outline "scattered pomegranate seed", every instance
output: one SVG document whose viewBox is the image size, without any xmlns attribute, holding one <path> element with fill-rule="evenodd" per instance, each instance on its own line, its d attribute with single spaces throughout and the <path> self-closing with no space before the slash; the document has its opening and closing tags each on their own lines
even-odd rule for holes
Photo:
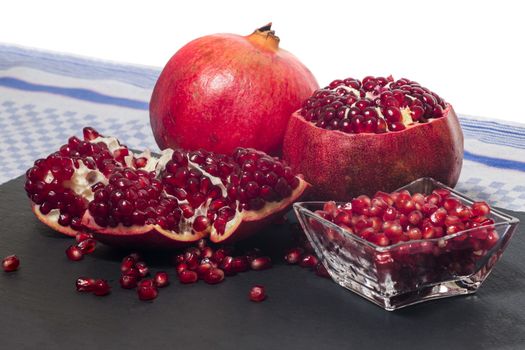
<svg viewBox="0 0 525 350">
<path fill-rule="evenodd" d="M 68 247 L 65 252 L 68 259 L 72 261 L 78 261 L 83 259 L 84 255 L 82 252 L 82 250 L 76 245 L 72 245 Z"/>
<path fill-rule="evenodd" d="M 140 261 L 136 263 L 135 266 L 137 268 L 138 272 L 141 277 L 146 277 L 149 273 L 149 269 L 147 265 L 143 262 Z"/>
<path fill-rule="evenodd" d="M 158 272 L 155 274 L 153 279 L 156 287 L 160 288 L 167 287 L 165 286 L 169 285 L 169 277 L 167 273 L 163 271 L 159 272 Z"/>
<path fill-rule="evenodd" d="M 285 261 L 289 264 L 298 264 L 304 252 L 303 248 L 297 247 L 295 248 L 291 248 L 286 254 L 284 258 Z"/>
<path fill-rule="evenodd" d="M 82 241 L 77 244 L 77 246 L 81 251 L 84 254 L 90 254 L 94 252 L 96 247 L 96 242 L 94 239 L 90 238 L 87 239 Z"/>
<path fill-rule="evenodd" d="M 318 263 L 316 266 L 316 274 L 321 277 L 328 278 L 330 278 L 330 276 L 328 272 L 322 263 Z"/>
<path fill-rule="evenodd" d="M 92 292 L 94 289 L 95 283 L 95 279 L 84 277 L 79 277 L 76 281 L 76 290 L 79 292 Z"/>
<path fill-rule="evenodd" d="M 19 258 L 15 255 L 10 255 L 6 257 L 5 257 L 2 262 L 2 266 L 5 272 L 11 272 L 15 271 L 19 268 L 20 262 Z"/>
<path fill-rule="evenodd" d="M 260 285 L 254 285 L 250 290 L 249 295 L 249 299 L 254 302 L 260 302 L 266 299 L 266 295 L 264 286 Z"/>
<path fill-rule="evenodd" d="M 99 280 L 96 280 L 93 286 L 93 293 L 97 296 L 104 296 L 109 294 L 111 290 L 111 288 L 109 284 L 106 280 L 101 279 L 97 279 Z"/>
<path fill-rule="evenodd" d="M 248 271 L 250 267 L 250 265 L 247 258 L 243 256 L 238 256 L 240 257 L 234 257 L 232 261 L 231 262 L 233 271 L 237 273 Z"/>
<path fill-rule="evenodd" d="M 211 268 L 204 277 L 204 281 L 209 284 L 215 284 L 219 283 L 223 281 L 225 276 L 224 271 L 218 268 Z"/>
<path fill-rule="evenodd" d="M 272 267 L 272 262 L 270 258 L 266 256 L 261 256 L 263 257 L 258 257 L 253 259 L 250 264 L 251 269 L 254 270 L 261 270 L 268 269 Z"/>
<path fill-rule="evenodd" d="M 122 288 L 127 289 L 131 289 L 135 288 L 138 284 L 139 280 L 139 278 L 135 276 L 126 275 L 122 275 L 119 280 L 119 282 Z"/>
<path fill-rule="evenodd" d="M 77 243 L 83 242 L 84 241 L 88 239 L 92 239 L 93 237 L 90 233 L 84 232 L 80 232 L 76 234 L 75 238 Z"/>
<path fill-rule="evenodd" d="M 195 271 L 187 270 L 182 270 L 182 271 L 178 273 L 179 281 L 184 284 L 189 284 L 194 283 L 198 281 L 198 275 Z"/>
<path fill-rule="evenodd" d="M 305 267 L 310 268 L 314 267 L 318 264 L 318 260 L 317 257 L 311 254 L 307 254 L 303 256 L 299 264 L 301 267 Z"/>
<path fill-rule="evenodd" d="M 138 283 L 137 292 L 139 299 L 143 301 L 147 301 L 152 300 L 158 297 L 158 290 L 156 286 L 155 285 L 153 280 L 149 279 L 150 280 L 144 280 Z"/>
</svg>

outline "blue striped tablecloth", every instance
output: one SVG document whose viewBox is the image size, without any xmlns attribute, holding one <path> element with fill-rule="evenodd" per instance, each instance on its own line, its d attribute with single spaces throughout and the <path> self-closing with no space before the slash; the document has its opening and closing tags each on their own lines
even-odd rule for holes
<svg viewBox="0 0 525 350">
<path fill-rule="evenodd" d="M 151 91 L 160 72 L 158 68 L 119 64 L 64 55 L 0 44 L 0 184 L 19 176 L 38 158 L 46 155 L 57 149 L 71 135 L 79 135 L 84 126 L 91 125 L 105 134 L 116 136 L 132 148 L 158 150 L 149 126 L 148 103 Z M 465 161 L 457 189 L 476 199 L 485 200 L 496 206 L 514 210 L 525 211 L 525 125 L 461 115 L 460 119 L 465 137 Z"/>
</svg>

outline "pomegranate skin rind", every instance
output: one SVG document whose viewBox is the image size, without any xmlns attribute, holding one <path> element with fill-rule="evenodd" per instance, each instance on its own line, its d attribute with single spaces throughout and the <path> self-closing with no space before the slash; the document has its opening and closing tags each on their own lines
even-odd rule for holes
<svg viewBox="0 0 525 350">
<path fill-rule="evenodd" d="M 207 236 L 209 232 L 205 232 L 178 234 L 164 230 L 156 225 L 151 225 L 124 227 L 120 225 L 115 228 L 98 226 L 87 210 L 82 219 L 83 225 L 91 230 L 94 238 L 98 241 L 111 246 L 124 248 L 155 249 L 172 249 L 181 248 L 193 243 Z"/>
<path fill-rule="evenodd" d="M 192 150 L 202 148 L 220 153 L 230 153 L 237 147 L 250 147 L 272 154 L 280 153 L 285 130 L 291 115 L 318 86 L 317 82 L 311 72 L 294 56 L 285 50 L 277 48 L 271 36 L 266 38 L 267 42 L 250 40 L 253 35 L 261 35 L 256 33 L 246 36 L 227 34 L 219 34 L 202 37 L 192 41 L 178 51 L 169 61 L 163 70 L 155 86 L 150 103 L 150 120 L 154 136 L 160 148 L 182 148 Z"/>
<path fill-rule="evenodd" d="M 261 229 L 273 223 L 280 218 L 290 210 L 293 203 L 303 198 L 310 191 L 312 186 L 303 179 L 301 174 L 299 186 L 293 191 L 292 195 L 283 202 L 279 202 L 277 207 L 274 207 L 270 210 L 266 209 L 265 211 L 253 211 L 243 212 L 235 224 L 227 230 L 224 234 L 220 235 L 213 231 L 210 235 L 210 240 L 215 243 L 228 244 L 240 241 L 261 232 Z"/>
<path fill-rule="evenodd" d="M 63 234 L 74 238 L 79 231 L 73 229 L 69 226 L 64 226 L 60 225 L 57 221 L 51 220 L 49 216 L 42 214 L 39 209 L 39 205 L 35 204 L 36 203 L 31 203 L 31 208 L 36 217 L 43 223 L 48 226 L 54 230 Z"/>
<path fill-rule="evenodd" d="M 390 192 L 418 178 L 431 177 L 451 187 L 455 187 L 460 174 L 463 158 L 463 135 L 457 116 L 449 103 L 442 118 L 430 119 L 428 123 L 414 124 L 401 131 L 381 134 L 364 133 L 358 134 L 347 134 L 340 131 L 333 131 L 320 128 L 307 121 L 296 111 L 292 116 L 285 135 L 283 147 L 283 157 L 290 165 L 295 172 L 302 173 L 307 181 L 313 185 L 308 197 L 317 200 L 328 200 L 345 201 L 361 194 L 373 195 L 378 190 Z"/>
</svg>

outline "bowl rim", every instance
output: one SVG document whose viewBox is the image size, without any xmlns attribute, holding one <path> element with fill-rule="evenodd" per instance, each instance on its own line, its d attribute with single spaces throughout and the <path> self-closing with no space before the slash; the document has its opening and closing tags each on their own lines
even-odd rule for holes
<svg viewBox="0 0 525 350">
<path fill-rule="evenodd" d="M 388 246 L 380 246 L 364 239 L 355 234 L 349 232 L 332 222 L 323 218 L 306 207 L 308 205 L 322 205 L 328 201 L 301 201 L 293 204 L 293 207 L 303 227 L 305 226 L 299 213 L 303 213 L 315 219 L 323 224 L 340 232 L 345 238 L 355 240 L 372 248 L 378 252 L 387 252 L 402 246 L 410 245 L 416 243 L 428 242 L 433 243 L 441 241 L 447 241 L 456 237 L 469 233 L 478 229 L 477 227 L 460 231 L 454 234 L 436 238 L 404 241 Z M 430 181 L 435 185 L 448 190 L 464 201 L 472 203 L 476 201 L 430 177 L 423 177 L 413 181 L 408 184 L 397 189 L 392 192 L 403 190 L 412 185 L 418 182 L 426 181 Z M 497 227 L 517 225 L 521 221 L 517 218 L 502 212 L 489 205 L 491 209 L 491 214 L 498 216 L 503 220 L 488 226 Z M 346 202 L 336 202 L 336 204 L 343 204 Z"/>
</svg>

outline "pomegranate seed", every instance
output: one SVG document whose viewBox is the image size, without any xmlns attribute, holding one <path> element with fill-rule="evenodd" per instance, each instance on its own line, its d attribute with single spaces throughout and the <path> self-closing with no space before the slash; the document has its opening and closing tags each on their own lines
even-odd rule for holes
<svg viewBox="0 0 525 350">
<path fill-rule="evenodd" d="M 182 270 L 182 271 L 178 273 L 179 281 L 184 284 L 188 284 L 197 282 L 198 278 L 198 276 L 196 272 L 195 271 L 187 270 Z"/>
<path fill-rule="evenodd" d="M 154 299 L 158 297 L 158 290 L 153 281 L 154 280 L 144 280 L 138 283 L 137 292 L 139 299 L 140 300 L 145 301 L 149 301 Z"/>
<path fill-rule="evenodd" d="M 124 275 L 120 277 L 119 282 L 122 288 L 127 289 L 132 289 L 136 287 L 139 281 L 139 278 L 136 276 L 126 275 Z"/>
<path fill-rule="evenodd" d="M 250 267 L 250 265 L 246 257 L 241 256 L 239 257 L 234 257 L 231 262 L 231 265 L 234 272 L 238 273 L 248 271 Z"/>
<path fill-rule="evenodd" d="M 147 265 L 143 262 L 137 262 L 135 265 L 136 269 L 137 269 L 140 276 L 141 277 L 146 277 L 149 273 L 149 269 Z"/>
<path fill-rule="evenodd" d="M 249 299 L 254 302 L 260 302 L 266 299 L 266 295 L 264 286 L 260 285 L 254 285 L 250 290 L 249 295 Z"/>
<path fill-rule="evenodd" d="M 75 238 L 77 243 L 78 243 L 82 242 L 88 239 L 92 239 L 93 238 L 91 234 L 86 232 L 80 232 L 76 234 Z"/>
<path fill-rule="evenodd" d="M 76 281 L 76 290 L 79 292 L 92 292 L 94 289 L 95 283 L 95 279 L 84 277 L 79 277 Z"/>
<path fill-rule="evenodd" d="M 100 135 L 97 131 L 90 127 L 85 127 L 83 130 L 83 132 L 84 140 L 89 141 L 93 140 L 100 136 Z"/>
<path fill-rule="evenodd" d="M 96 242 L 94 239 L 90 238 L 87 239 L 82 241 L 77 244 L 77 246 L 83 254 L 90 254 L 94 252 L 96 247 Z"/>
<path fill-rule="evenodd" d="M 84 255 L 79 247 L 75 245 L 72 245 L 68 247 L 65 252 L 68 259 L 72 261 L 78 261 L 83 259 Z"/>
<path fill-rule="evenodd" d="M 330 276 L 327 270 L 322 263 L 318 263 L 316 266 L 316 274 L 321 277 L 328 278 L 330 278 Z"/>
<path fill-rule="evenodd" d="M 252 270 L 261 270 L 268 269 L 272 267 L 272 263 L 270 258 L 266 256 L 262 256 L 264 257 L 259 257 L 255 258 L 250 262 L 250 266 Z"/>
<path fill-rule="evenodd" d="M 93 293 L 97 296 L 104 296 L 109 294 L 111 290 L 111 288 L 109 284 L 106 280 L 101 279 L 97 279 L 94 284 L 93 287 Z"/>
<path fill-rule="evenodd" d="M 317 265 L 318 264 L 318 260 L 317 257 L 311 254 L 307 254 L 302 257 L 300 263 L 298 264 L 302 267 L 311 268 Z"/>
<path fill-rule="evenodd" d="M 160 288 L 167 287 L 165 286 L 169 285 L 169 277 L 167 273 L 163 271 L 159 272 L 158 272 L 155 274 L 153 279 L 156 287 Z"/>
<path fill-rule="evenodd" d="M 486 202 L 474 202 L 471 207 L 472 209 L 472 215 L 475 216 L 488 216 L 490 213 L 490 208 Z"/>
<path fill-rule="evenodd" d="M 193 229 L 197 232 L 201 232 L 207 230 L 210 226 L 210 221 L 207 217 L 203 216 L 198 216 L 193 223 Z"/>
<path fill-rule="evenodd" d="M 209 284 L 215 284 L 219 283 L 223 281 L 225 276 L 224 271 L 218 268 L 212 268 L 205 274 L 204 279 L 204 281 Z"/>
<path fill-rule="evenodd" d="M 234 270 L 233 262 L 234 258 L 230 256 L 226 256 L 221 262 L 220 264 L 220 268 L 224 271 L 226 275 L 231 276 L 235 275 L 237 273 L 235 269 Z"/>
<path fill-rule="evenodd" d="M 188 270 L 188 266 L 185 262 L 181 262 L 176 265 L 176 270 L 177 274 L 180 274 L 182 271 L 187 270 Z"/>
<path fill-rule="evenodd" d="M 305 251 L 301 248 L 297 247 L 298 248 L 293 248 L 288 251 L 284 257 L 284 260 L 289 264 L 295 264 L 299 263 L 304 252 Z"/>
</svg>

